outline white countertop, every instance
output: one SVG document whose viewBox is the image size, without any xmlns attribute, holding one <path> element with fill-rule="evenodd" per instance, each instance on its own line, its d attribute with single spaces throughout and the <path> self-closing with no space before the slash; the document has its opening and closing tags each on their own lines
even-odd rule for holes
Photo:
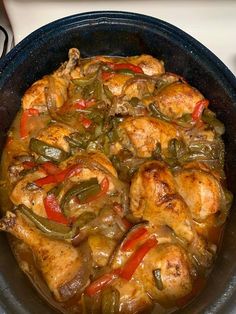
<svg viewBox="0 0 236 314">
<path fill-rule="evenodd" d="M 142 0 L 109 0 L 69 0 L 65 1 L 61 0 L 3 0 L 12 25 L 16 44 L 30 33 L 41 26 L 57 19 L 73 14 L 91 11 L 106 10 L 114 10 L 127 11 L 145 14 L 164 20 L 180 28 L 194 37 L 207 47 L 221 59 L 236 76 L 236 0 Z"/>
</svg>

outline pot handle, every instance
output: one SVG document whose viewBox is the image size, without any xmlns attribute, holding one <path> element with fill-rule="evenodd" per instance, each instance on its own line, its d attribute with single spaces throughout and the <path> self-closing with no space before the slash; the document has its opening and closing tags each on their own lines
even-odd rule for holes
<svg viewBox="0 0 236 314">
<path fill-rule="evenodd" d="M 8 34 L 4 27 L 0 25 L 0 30 L 2 33 L 4 37 L 2 48 L 2 52 L 1 53 L 0 58 L 5 56 L 8 51 L 6 50 L 8 50 L 9 38 Z"/>
<path fill-rule="evenodd" d="M 14 40 L 13 33 L 9 19 L 2 0 L 0 0 L 0 58 L 3 57 L 13 48 L 14 44 Z"/>
</svg>

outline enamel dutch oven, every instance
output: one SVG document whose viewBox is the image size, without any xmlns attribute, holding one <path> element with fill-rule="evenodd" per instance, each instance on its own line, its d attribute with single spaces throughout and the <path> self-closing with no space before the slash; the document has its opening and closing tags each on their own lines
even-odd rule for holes
<svg viewBox="0 0 236 314">
<path fill-rule="evenodd" d="M 27 37 L 12 50 L 4 59 L 0 60 L 0 150 L 2 150 L 6 138 L 6 134 L 20 106 L 21 97 L 27 88 L 35 81 L 56 69 L 67 57 L 68 48 L 78 47 L 83 57 L 105 54 L 105 55 L 126 56 L 137 55 L 145 53 L 164 60 L 167 71 L 174 72 L 182 76 L 192 85 L 199 89 L 210 102 L 219 119 L 225 124 L 226 128 L 224 139 L 226 150 L 226 171 L 229 188 L 236 196 L 236 79 L 223 63 L 205 47 L 181 30 L 163 21 L 142 15 L 123 12 L 109 12 L 105 11 L 80 14 L 64 18 L 49 24 L 39 29 Z M 236 211 L 235 204 L 233 204 L 225 230 L 221 248 L 212 272 L 204 289 L 186 308 L 175 312 L 196 314 L 197 313 L 236 313 Z M 5 234 L 0 234 L 0 312 L 10 314 L 29 314 L 56 313 L 40 296 L 23 273 L 19 268 L 10 250 Z"/>
</svg>

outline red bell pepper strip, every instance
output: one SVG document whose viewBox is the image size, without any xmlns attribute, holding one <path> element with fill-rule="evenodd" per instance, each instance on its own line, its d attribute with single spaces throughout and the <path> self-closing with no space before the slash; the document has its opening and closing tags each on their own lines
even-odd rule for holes
<svg viewBox="0 0 236 314">
<path fill-rule="evenodd" d="M 85 293 L 90 296 L 92 296 L 99 292 L 104 288 L 110 284 L 114 279 L 120 276 L 120 277 L 124 279 L 129 280 L 131 279 L 134 272 L 143 259 L 146 254 L 155 246 L 157 245 L 157 241 L 155 237 L 149 239 L 133 254 L 131 256 L 128 260 L 123 268 L 118 268 L 109 273 L 106 274 L 100 277 L 89 285 L 85 290 Z"/>
<path fill-rule="evenodd" d="M 124 226 L 127 230 L 131 228 L 132 226 L 132 225 L 125 217 L 121 219 L 122 222 Z"/>
<path fill-rule="evenodd" d="M 61 209 L 57 200 L 54 194 L 49 194 L 44 200 L 44 205 L 47 216 L 48 219 L 63 224 L 68 224 L 69 222 L 66 217 L 62 214 Z"/>
<path fill-rule="evenodd" d="M 22 163 L 22 164 L 24 168 L 24 169 L 29 170 L 27 169 L 31 169 L 37 166 L 39 166 L 34 162 L 30 161 L 26 161 Z"/>
<path fill-rule="evenodd" d="M 105 274 L 94 281 L 85 289 L 85 293 L 90 296 L 92 296 L 99 292 L 104 288 L 110 284 L 113 280 L 119 276 L 120 270 L 121 269 L 117 269 L 113 271 Z"/>
<path fill-rule="evenodd" d="M 134 65 L 130 63 L 117 63 L 107 62 L 106 65 L 113 70 L 120 70 L 127 69 L 133 71 L 135 73 L 139 73 L 143 74 L 143 71 L 141 67 Z"/>
<path fill-rule="evenodd" d="M 62 171 L 59 169 L 61 168 L 59 168 L 54 164 L 51 162 L 45 162 L 41 164 L 40 163 L 40 167 L 44 169 L 42 170 L 45 170 L 46 173 L 50 175 L 57 174 Z"/>
<path fill-rule="evenodd" d="M 92 120 L 91 120 L 83 115 L 81 117 L 81 122 L 82 124 L 86 129 L 90 127 L 92 123 Z"/>
<path fill-rule="evenodd" d="M 45 171 L 45 173 L 50 175 L 53 174 L 59 173 L 61 171 L 56 165 L 51 162 L 46 162 L 39 165 L 37 163 L 30 161 L 26 161 L 22 163 L 24 169 L 32 169 L 32 168 L 40 166 L 41 169 Z"/>
<path fill-rule="evenodd" d="M 115 76 L 115 73 L 114 72 L 104 71 L 103 71 L 101 75 L 103 80 L 105 81 L 110 79 L 111 78 Z"/>
<path fill-rule="evenodd" d="M 36 180 L 34 182 L 37 186 L 42 187 L 49 184 L 55 183 L 57 182 L 55 177 L 54 175 L 50 175 Z"/>
<path fill-rule="evenodd" d="M 34 182 L 37 186 L 42 187 L 45 185 L 55 183 L 60 183 L 69 178 L 81 172 L 81 165 L 79 164 L 75 165 L 73 165 L 65 169 L 58 173 L 46 176 L 35 181 Z"/>
<path fill-rule="evenodd" d="M 121 218 L 121 221 L 124 227 L 124 229 L 128 229 L 127 230 L 131 228 L 132 226 L 132 225 L 124 216 L 124 209 L 121 204 L 117 203 L 119 202 L 114 202 L 113 205 L 113 209 L 116 214 Z"/>
<path fill-rule="evenodd" d="M 121 217 L 125 216 L 124 215 L 124 210 L 122 206 L 122 205 L 117 202 L 114 202 L 113 205 L 113 209 L 116 214 Z"/>
<path fill-rule="evenodd" d="M 140 227 L 138 228 L 132 232 L 131 233 L 128 238 L 123 244 L 121 247 L 121 251 L 128 251 L 134 248 L 137 243 L 142 239 L 148 235 L 148 233 L 147 229 L 143 227 Z"/>
<path fill-rule="evenodd" d="M 148 239 L 133 253 L 125 264 L 120 273 L 120 277 L 124 279 L 129 280 L 133 277 L 132 276 L 139 265 L 142 261 L 145 256 L 152 248 L 156 246 L 158 242 L 157 241 L 155 237 L 152 237 Z"/>
<path fill-rule="evenodd" d="M 73 165 L 69 167 L 57 175 L 57 180 L 63 180 L 59 182 L 62 182 L 64 180 L 65 180 L 80 173 L 82 169 L 81 164 L 75 164 L 77 165 Z"/>
<path fill-rule="evenodd" d="M 39 110 L 34 108 L 30 108 L 27 110 L 25 111 L 28 111 L 29 116 L 38 116 L 39 114 Z"/>
<path fill-rule="evenodd" d="M 196 104 L 194 109 L 192 113 L 192 118 L 195 122 L 196 121 L 200 120 L 203 110 L 209 105 L 209 101 L 207 99 L 203 99 L 203 100 L 198 101 Z"/>
<path fill-rule="evenodd" d="M 82 202 L 78 200 L 77 200 L 79 204 L 87 203 L 92 202 L 98 199 L 107 193 L 107 192 L 109 188 L 109 181 L 107 177 L 103 177 L 105 178 L 101 181 L 100 186 L 100 190 L 101 188 L 100 192 L 93 196 L 89 197 L 83 202 Z"/>
<path fill-rule="evenodd" d="M 75 101 L 73 104 L 73 105 L 75 108 L 76 109 L 85 109 L 90 107 L 94 105 L 96 101 L 95 99 L 87 100 L 82 99 Z"/>
<path fill-rule="evenodd" d="M 86 104 L 85 100 L 81 99 L 76 101 L 75 101 L 73 105 L 76 109 L 85 109 L 86 108 Z"/>
<path fill-rule="evenodd" d="M 22 138 L 26 138 L 28 135 L 27 125 L 28 123 L 29 117 L 33 116 L 37 116 L 39 115 L 39 111 L 37 109 L 31 108 L 23 111 L 20 122 L 20 137 Z"/>
</svg>

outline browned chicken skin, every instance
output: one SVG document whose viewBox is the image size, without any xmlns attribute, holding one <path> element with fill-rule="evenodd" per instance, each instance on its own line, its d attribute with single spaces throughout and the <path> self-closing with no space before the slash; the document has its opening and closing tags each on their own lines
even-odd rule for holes
<svg viewBox="0 0 236 314">
<path fill-rule="evenodd" d="M 193 218 L 199 221 L 203 220 L 209 216 L 216 213 L 220 210 L 221 202 L 221 195 L 222 193 L 220 184 L 217 180 L 211 173 L 202 170 L 192 169 L 186 170 L 188 169 L 177 172 L 175 176 L 175 180 L 177 184 L 177 190 L 179 194 L 183 197 L 189 208 L 191 212 Z"/>
<path fill-rule="evenodd" d="M 179 82 L 175 82 L 165 87 L 158 92 L 155 98 L 157 105 L 162 113 L 166 115 L 171 118 L 178 118 L 185 114 L 192 114 L 197 103 L 204 98 L 200 93 L 200 92 L 195 89 L 189 85 L 185 83 Z"/>
<path fill-rule="evenodd" d="M 129 149 L 135 153 L 139 157 L 150 157 L 155 149 L 158 143 L 160 143 L 162 149 L 165 150 L 168 146 L 169 141 L 174 138 L 178 137 L 178 132 L 176 128 L 171 124 L 164 121 L 160 120 L 150 117 L 140 117 L 136 118 L 128 118 L 120 124 L 119 129 L 122 139 L 121 143 L 124 147 Z"/>
<path fill-rule="evenodd" d="M 87 263 L 91 263 L 91 259 L 84 258 L 80 250 L 75 248 L 70 244 L 64 241 L 49 238 L 40 231 L 33 225 L 29 223 L 25 217 L 18 211 L 15 213 L 8 212 L 4 218 L 0 220 L 0 229 L 10 233 L 21 240 L 31 248 L 39 268 L 45 280 L 55 297 L 59 301 L 64 301 L 80 291 L 85 287 L 89 280 L 90 271 L 84 271 L 89 268 Z M 85 263 L 87 264 L 85 269 Z"/>
<path fill-rule="evenodd" d="M 12 191 L 10 198 L 14 205 L 18 205 L 23 204 L 27 207 L 32 209 L 35 213 L 41 216 L 46 217 L 46 215 L 45 210 L 43 205 L 43 201 L 46 196 L 47 195 L 45 190 L 36 187 L 33 191 L 28 188 L 28 184 L 29 184 L 38 179 L 45 177 L 45 173 L 41 171 L 36 171 L 34 172 L 29 174 L 25 176 L 17 182 Z"/>
<path fill-rule="evenodd" d="M 35 138 L 55 147 L 61 148 L 63 150 L 67 152 L 69 152 L 69 145 L 65 138 L 71 134 L 72 132 L 73 134 L 73 129 L 65 125 L 57 123 L 52 123 L 54 124 L 51 124 L 45 128 L 40 130 Z"/>
<path fill-rule="evenodd" d="M 14 205 L 18 205 L 22 204 L 29 208 L 38 215 L 46 217 L 43 200 L 46 198 L 48 190 L 54 186 L 52 184 L 44 187 L 38 187 L 35 184 L 32 189 L 28 186 L 38 179 L 46 177 L 47 175 L 42 169 L 38 169 L 33 172 L 26 175 L 18 181 L 17 181 L 12 190 L 10 198 Z M 106 175 L 102 170 L 90 169 L 87 167 L 81 167 L 81 171 L 70 178 L 64 184 L 69 186 L 76 183 L 93 178 L 97 178 L 99 183 L 103 180 Z M 99 164 L 113 176 L 117 176 L 116 172 L 109 160 L 101 153 L 97 152 L 88 154 L 87 157 L 91 158 Z M 65 161 L 63 165 L 61 170 L 65 169 L 72 166 L 76 166 L 79 162 L 80 155 L 71 158 Z M 112 192 L 114 189 L 114 185 L 112 181 L 108 175 L 109 186 L 108 190 Z M 78 216 L 82 212 L 87 210 L 87 206 L 82 206 L 77 211 Z M 44 142 L 47 142 L 47 134 L 45 134 Z M 48 138 L 51 139 L 50 131 L 48 133 Z M 57 133 L 54 133 L 55 137 L 57 136 Z M 58 141 L 60 143 L 59 139 Z"/>
<path fill-rule="evenodd" d="M 154 225 L 167 225 L 173 230 L 178 237 L 187 242 L 187 244 L 192 253 L 197 256 L 199 263 L 206 266 L 211 264 L 212 258 L 212 254 L 208 250 L 205 242 L 197 233 L 194 226 L 191 213 L 188 207 L 182 198 L 177 192 L 174 178 L 170 171 L 164 163 L 153 161 L 144 164 L 133 178 L 130 190 L 131 206 L 131 210 L 134 216 L 148 221 Z"/>
<path fill-rule="evenodd" d="M 79 50 L 73 47 L 69 52 L 69 60 L 62 64 L 57 70 L 34 83 L 25 93 L 22 99 L 22 108 L 11 129 L 3 158 L 3 168 L 0 187 L 0 194 L 5 193 L 2 203 L 6 213 L 0 221 L 0 231 L 8 232 L 18 239 L 18 244 L 32 253 L 29 260 L 35 260 L 34 269 L 40 272 L 54 297 L 68 313 L 121 313 L 125 314 L 150 313 L 155 305 L 167 307 L 176 306 L 179 300 L 193 293 L 196 281 L 207 274 L 213 262 L 222 229 L 232 199 L 225 187 L 223 164 L 224 146 L 220 137 L 224 128 L 211 110 L 207 109 L 208 102 L 201 93 L 177 74 L 165 72 L 163 62 L 149 55 L 144 55 L 124 58 L 103 56 L 81 59 Z M 15 245 L 14 250 L 19 261 L 24 260 Z M 19 263 L 25 273 L 30 262 L 25 260 L 26 267 Z"/>
<path fill-rule="evenodd" d="M 156 226 L 156 229 L 150 228 L 146 225 L 149 231 L 154 233 L 158 242 L 157 246 L 151 249 L 144 258 L 137 268 L 130 282 L 128 283 L 121 279 L 115 280 L 113 284 L 120 292 L 121 296 L 121 301 L 120 308 L 126 313 L 136 312 L 136 308 L 141 310 L 143 301 L 148 306 L 150 299 L 155 300 L 161 304 L 166 305 L 171 303 L 192 291 L 192 285 L 194 278 L 195 270 L 185 250 L 181 246 L 176 243 L 170 243 L 173 241 L 172 237 L 164 237 L 169 233 L 162 227 Z M 113 257 L 112 267 L 116 269 L 124 265 L 133 252 L 123 252 L 119 249 L 114 258 Z M 130 298 L 131 300 L 138 298 L 139 302 L 130 301 L 127 306 L 124 298 Z M 155 278 L 155 271 L 159 271 L 159 277 Z M 144 243 L 141 239 L 140 244 Z"/>
<path fill-rule="evenodd" d="M 78 63 L 79 57 L 80 59 L 80 54 L 78 50 L 72 47 L 69 52 L 69 61 L 65 63 L 56 71 L 52 75 L 46 76 L 41 79 L 37 81 L 27 90 L 22 99 L 22 105 L 23 109 L 35 108 L 42 112 L 47 110 L 46 105 L 47 100 L 46 99 L 45 88 L 50 88 L 53 94 L 55 101 L 57 107 L 61 107 L 67 99 L 67 89 L 69 85 L 70 74 L 75 68 Z"/>
<path fill-rule="evenodd" d="M 147 294 L 153 299 L 162 304 L 168 304 L 186 295 L 191 292 L 193 279 L 192 280 L 191 268 L 191 264 L 187 255 L 184 249 L 177 245 L 171 244 L 161 244 L 147 255 L 143 261 L 142 267 L 138 267 L 134 277 L 138 282 L 141 281 Z M 154 278 L 153 271 L 158 269 L 160 273 L 160 278 L 162 286 L 158 288 Z"/>
<path fill-rule="evenodd" d="M 150 298 L 147 294 L 142 283 L 142 285 L 135 280 L 133 278 L 131 281 L 127 281 L 123 279 L 119 278 L 112 283 L 112 286 L 116 288 L 119 291 L 120 295 L 120 305 L 119 309 L 120 313 L 124 314 L 141 313 L 146 313 L 150 312 L 153 306 Z"/>
</svg>

